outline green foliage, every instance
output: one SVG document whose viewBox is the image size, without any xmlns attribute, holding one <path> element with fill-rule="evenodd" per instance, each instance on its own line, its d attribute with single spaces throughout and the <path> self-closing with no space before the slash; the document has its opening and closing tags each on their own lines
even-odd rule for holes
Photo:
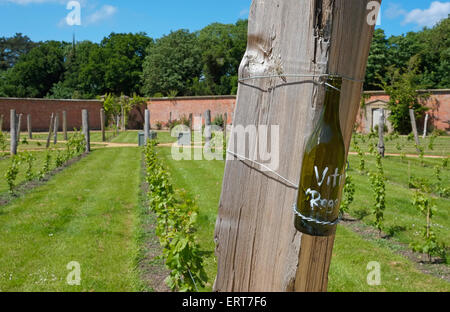
<svg viewBox="0 0 450 312">
<path fill-rule="evenodd" d="M 13 67 L 17 62 L 20 57 L 24 54 L 28 53 L 32 48 L 36 46 L 36 43 L 32 42 L 28 36 L 24 36 L 20 33 L 16 33 L 13 37 L 5 38 L 7 37 L 0 37 L 0 71 L 3 71 Z"/>
<path fill-rule="evenodd" d="M 84 136 L 81 132 L 76 129 L 73 130 L 75 130 L 73 134 L 69 139 L 67 143 L 66 147 L 68 151 L 71 151 L 69 154 L 73 156 L 77 156 L 81 154 L 85 151 L 85 148 L 86 144 Z"/>
<path fill-rule="evenodd" d="M 346 177 L 345 184 L 343 192 L 343 198 L 340 209 L 342 213 L 348 213 L 350 204 L 354 201 L 355 189 L 355 185 L 352 180 L 351 176 L 347 175 Z"/>
<path fill-rule="evenodd" d="M 26 181 L 31 181 L 34 179 L 33 168 L 33 164 L 36 159 L 36 157 L 30 152 L 26 152 L 21 155 L 23 161 L 27 164 L 26 175 Z"/>
<path fill-rule="evenodd" d="M 446 169 L 445 168 L 443 165 L 441 166 L 438 165 L 434 167 L 435 186 L 435 192 L 441 197 L 447 198 L 450 197 L 450 190 L 449 188 L 444 186 L 444 182 L 441 176 L 442 170 Z"/>
<path fill-rule="evenodd" d="M 362 175 L 365 171 L 365 164 L 364 153 L 361 149 L 358 142 L 358 137 L 360 137 L 364 138 L 364 136 L 359 136 L 361 135 L 356 134 L 353 139 L 352 142 L 353 147 L 356 152 L 357 152 L 359 159 L 359 170 Z"/>
<path fill-rule="evenodd" d="M 192 83 L 194 77 L 199 77 L 201 73 L 201 52 L 196 35 L 186 30 L 178 30 L 157 40 L 155 44 L 148 46 L 147 53 L 143 66 L 143 85 L 142 92 L 149 97 L 156 93 L 160 92 L 168 95 L 173 90 L 177 90 L 179 95 L 189 95 L 189 89 Z"/>
<path fill-rule="evenodd" d="M 0 151 L 6 151 L 7 147 L 7 142 L 6 133 L 3 133 L 0 129 Z"/>
<path fill-rule="evenodd" d="M 149 197 L 150 209 L 156 214 L 157 218 L 156 233 L 159 238 L 163 251 L 166 266 L 170 271 L 170 275 L 165 281 L 172 290 L 185 291 L 198 291 L 198 287 L 204 287 L 207 277 L 203 267 L 203 262 L 198 245 L 195 237 L 198 208 L 193 200 L 184 192 L 176 191 L 170 182 L 169 174 L 157 157 L 155 149 L 156 142 L 153 141 L 146 146 L 144 155 L 146 164 L 146 178 L 149 188 Z"/>
<path fill-rule="evenodd" d="M 439 243 L 437 238 L 435 234 L 432 229 L 432 224 L 431 220 L 436 208 L 431 202 L 424 194 L 420 192 L 416 192 L 413 199 L 412 203 L 422 215 L 426 217 L 426 225 L 423 230 L 422 235 L 424 242 L 418 242 L 410 244 L 411 247 L 414 252 L 419 252 L 424 253 L 428 255 L 430 262 L 432 256 L 438 256 L 444 259 L 446 258 L 446 248 L 444 244 Z"/>
<path fill-rule="evenodd" d="M 10 194 L 13 195 L 14 193 L 15 182 L 18 174 L 19 173 L 20 157 L 16 155 L 14 155 L 11 160 L 11 164 L 6 171 L 4 175 L 5 178 L 8 184 Z"/>
<path fill-rule="evenodd" d="M 410 62 L 406 71 L 403 74 L 400 69 L 392 67 L 389 72 L 389 83 L 387 83 L 387 79 L 382 79 L 382 86 L 384 90 L 390 97 L 388 104 L 388 108 L 390 112 L 389 118 L 395 131 L 404 134 L 410 133 L 412 128 L 409 110 L 413 108 L 416 118 L 421 117 L 428 108 L 427 108 L 420 103 L 429 97 L 429 94 L 416 92 L 422 87 L 417 82 L 419 69 L 417 63 L 417 59 L 413 58 Z"/>
<path fill-rule="evenodd" d="M 381 233 L 384 216 L 384 211 L 386 207 L 386 185 L 385 187 L 386 177 L 385 179 L 382 163 L 382 158 L 380 154 L 376 153 L 376 168 L 377 168 L 376 172 L 372 172 L 369 174 L 374 200 L 373 210 L 373 214 L 375 218 L 375 225 L 380 232 Z"/>
<path fill-rule="evenodd" d="M 47 150 L 46 153 L 43 167 L 42 168 L 38 173 L 38 176 L 39 180 L 44 180 L 45 176 L 50 172 L 51 160 L 52 156 L 49 150 Z"/>
<path fill-rule="evenodd" d="M 3 87 L 3 91 L 7 96 L 14 97 L 43 97 L 49 92 L 53 85 L 61 80 L 64 74 L 64 49 L 65 43 L 54 41 L 47 41 L 40 44 L 32 49 L 26 54 L 22 54 L 15 65 L 6 73 Z"/>
</svg>

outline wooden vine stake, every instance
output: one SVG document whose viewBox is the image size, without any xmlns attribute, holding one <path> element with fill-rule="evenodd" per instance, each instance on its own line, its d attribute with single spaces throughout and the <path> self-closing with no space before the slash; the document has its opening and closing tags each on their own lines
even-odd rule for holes
<svg viewBox="0 0 450 312">
<path fill-rule="evenodd" d="M 378 148 L 379 154 L 383 157 L 385 157 L 385 148 L 384 137 L 385 119 L 385 113 L 384 109 L 381 109 L 381 114 L 378 127 L 379 140 L 378 144 Z"/>
<path fill-rule="evenodd" d="M 32 127 L 31 114 L 27 114 L 27 124 L 28 138 L 31 139 L 33 138 L 32 133 Z"/>
<path fill-rule="evenodd" d="M 10 151 L 11 155 L 16 155 L 17 153 L 17 128 L 16 123 L 17 125 L 16 111 L 13 109 L 11 109 L 10 112 Z"/>
<path fill-rule="evenodd" d="M 50 146 L 50 143 L 51 139 L 53 126 L 54 124 L 54 120 L 55 116 L 54 113 L 52 113 L 50 118 L 50 122 L 48 135 L 46 145 L 47 150 Z"/>
<path fill-rule="evenodd" d="M 62 122 L 63 134 L 63 138 L 66 142 L 68 140 L 67 127 L 67 113 L 64 109 L 62 112 L 62 120 L 63 118 Z"/>
<path fill-rule="evenodd" d="M 415 141 L 416 147 L 417 152 L 420 153 L 420 149 L 419 148 L 420 144 L 419 137 L 416 120 L 415 117 L 415 113 L 413 109 L 409 109 L 411 123 Z"/>
<path fill-rule="evenodd" d="M 105 111 L 102 107 L 102 109 L 100 109 L 100 116 L 101 130 L 102 142 L 104 142 L 106 141 L 105 128 L 105 121 L 106 117 L 105 115 Z"/>
<path fill-rule="evenodd" d="M 380 1 L 358 0 L 253 0 L 249 16 L 248 45 L 239 70 L 240 83 L 229 146 L 230 151 L 237 152 L 237 129 L 247 129 L 246 142 L 257 142 L 263 128 L 275 128 L 271 133 L 279 133 L 278 138 L 270 144 L 272 160 L 278 155 L 278 164 L 275 160 L 270 167 L 274 172 L 263 170 L 256 164 L 247 160 L 239 160 L 229 152 L 226 166 L 215 234 L 218 271 L 214 289 L 220 291 L 326 291 L 334 237 L 315 237 L 302 234 L 295 229 L 293 206 L 296 200 L 297 189 L 273 173 L 298 184 L 305 144 L 318 120 L 324 101 L 324 86 L 312 81 L 319 81 L 316 75 L 332 73 L 355 80 L 344 79 L 341 89 L 340 110 L 340 120 L 347 151 L 360 102 L 367 61 Z M 249 143 L 238 153 L 258 162 L 268 164 L 268 157 L 262 157 L 259 145 Z M 272 78 L 246 79 L 255 76 L 273 76 Z M 311 75 L 315 77 L 291 77 L 296 74 Z M 256 131 L 251 131 L 251 126 L 256 126 Z"/>
<path fill-rule="evenodd" d="M 89 114 L 87 109 L 83 109 L 82 112 L 82 129 L 85 140 L 85 152 L 88 153 L 91 151 L 90 144 L 90 133 L 89 118 Z"/>
</svg>

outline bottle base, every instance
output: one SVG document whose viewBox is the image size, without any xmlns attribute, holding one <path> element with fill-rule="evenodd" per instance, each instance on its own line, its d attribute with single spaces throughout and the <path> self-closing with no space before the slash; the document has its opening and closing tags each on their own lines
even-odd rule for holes
<svg viewBox="0 0 450 312">
<path fill-rule="evenodd" d="M 337 226 L 335 225 L 323 225 L 308 221 L 305 220 L 299 217 L 295 217 L 295 228 L 299 231 L 305 234 L 313 236 L 320 236 L 324 237 L 333 235 L 336 231 Z"/>
</svg>

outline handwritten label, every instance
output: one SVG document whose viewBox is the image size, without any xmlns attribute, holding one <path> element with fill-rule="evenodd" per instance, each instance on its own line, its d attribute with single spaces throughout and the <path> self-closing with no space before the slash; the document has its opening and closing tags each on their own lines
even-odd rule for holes
<svg viewBox="0 0 450 312">
<path fill-rule="evenodd" d="M 319 191 L 309 188 L 308 188 L 305 193 L 309 199 L 310 205 L 312 211 L 326 209 L 328 214 L 332 214 L 339 203 L 339 199 L 327 199 L 322 196 Z M 344 175 L 339 173 L 339 169 L 337 167 L 333 174 L 326 175 L 331 171 L 327 166 L 320 175 L 319 169 L 316 165 L 314 168 L 315 177 L 317 182 L 317 185 L 320 189 L 324 183 L 331 188 L 335 188 L 339 186 L 343 183 L 344 179 Z"/>
</svg>

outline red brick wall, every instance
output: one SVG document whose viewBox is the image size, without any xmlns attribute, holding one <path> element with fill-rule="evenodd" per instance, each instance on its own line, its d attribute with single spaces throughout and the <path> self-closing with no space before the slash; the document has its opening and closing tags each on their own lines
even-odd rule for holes
<svg viewBox="0 0 450 312">
<path fill-rule="evenodd" d="M 15 109 L 17 114 L 23 114 L 21 128 L 22 132 L 27 130 L 26 114 L 31 114 L 32 125 L 33 131 L 48 131 L 51 113 L 59 114 L 59 121 L 60 129 L 62 129 L 62 111 L 67 111 L 67 124 L 69 132 L 74 128 L 81 129 L 81 110 L 86 108 L 89 112 L 90 129 L 97 130 L 101 128 L 100 119 L 100 110 L 102 107 L 102 101 L 94 100 L 63 100 L 41 99 L 28 99 L 6 98 L 0 98 L 0 116 L 3 115 L 3 130 L 9 131 L 10 127 L 10 110 Z"/>
<path fill-rule="evenodd" d="M 172 112 L 172 120 L 181 119 L 184 115 L 187 119 L 191 113 L 194 115 L 203 115 L 207 109 L 211 110 L 211 118 L 213 119 L 218 115 L 226 113 L 228 114 L 228 124 L 231 124 L 236 100 L 235 96 L 208 96 L 204 97 L 180 97 L 171 99 L 165 98 L 154 98 L 149 101 L 148 107 L 150 111 L 152 128 L 157 122 L 161 122 L 164 126 L 169 120 Z"/>
</svg>

